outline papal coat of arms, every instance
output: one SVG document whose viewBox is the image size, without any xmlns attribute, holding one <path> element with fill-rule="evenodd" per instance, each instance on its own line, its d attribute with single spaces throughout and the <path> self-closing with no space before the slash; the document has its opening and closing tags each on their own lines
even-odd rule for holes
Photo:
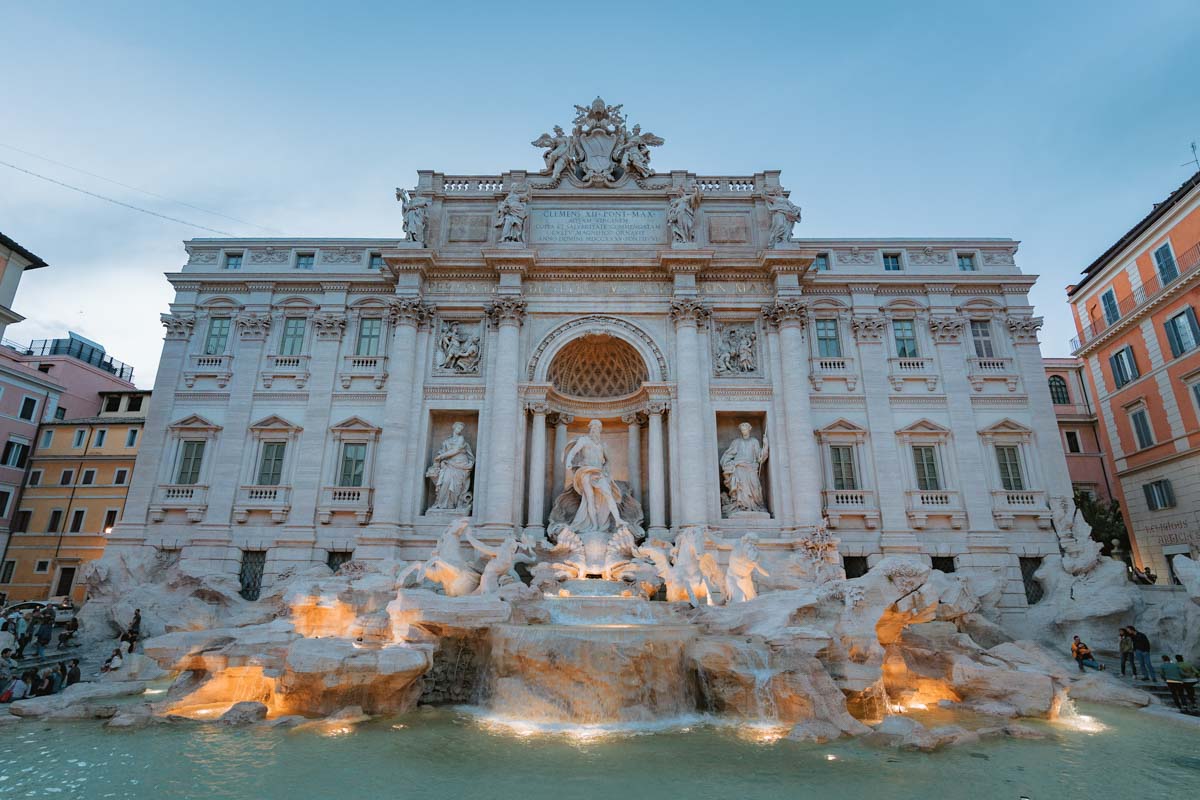
<svg viewBox="0 0 1200 800">
<path fill-rule="evenodd" d="M 553 135 L 546 132 L 531 144 L 547 150 L 542 154 L 546 165 L 542 174 L 551 176 L 553 186 L 565 176 L 583 185 L 612 187 L 628 175 L 636 179 L 648 178 L 655 173 L 650 166 L 650 148 L 664 144 L 663 138 L 641 130 L 640 124 L 628 129 L 620 105 L 609 106 L 598 96 L 590 106 L 575 106 L 577 112 L 571 134 L 566 134 L 560 126 L 555 126 Z"/>
</svg>

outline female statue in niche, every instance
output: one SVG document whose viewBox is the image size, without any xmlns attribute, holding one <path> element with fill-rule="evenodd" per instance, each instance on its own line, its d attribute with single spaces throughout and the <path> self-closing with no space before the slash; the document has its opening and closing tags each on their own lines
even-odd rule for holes
<svg viewBox="0 0 1200 800">
<path fill-rule="evenodd" d="M 740 435 L 732 441 L 721 457 L 720 464 L 726 490 L 723 500 L 723 510 L 726 515 L 741 511 L 756 512 L 765 512 L 766 508 L 760 476 L 761 466 L 768 458 L 769 445 L 765 433 L 761 444 L 750 435 L 753 426 L 743 421 L 738 427 Z"/>
<path fill-rule="evenodd" d="M 426 474 L 434 482 L 435 500 L 430 509 L 454 510 L 469 512 L 471 504 L 470 481 L 475 459 L 470 446 L 462 434 L 465 426 L 462 422 L 454 422 L 451 434 L 442 442 L 439 450 Z"/>
</svg>

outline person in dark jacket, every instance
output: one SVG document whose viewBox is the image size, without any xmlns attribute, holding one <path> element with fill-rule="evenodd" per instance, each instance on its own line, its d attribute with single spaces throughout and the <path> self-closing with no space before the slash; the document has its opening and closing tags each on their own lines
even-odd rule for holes
<svg viewBox="0 0 1200 800">
<path fill-rule="evenodd" d="M 70 686 L 80 682 L 81 678 L 81 672 L 79 667 L 79 663 L 77 659 L 74 659 L 69 662 L 66 678 L 65 685 Z"/>
<path fill-rule="evenodd" d="M 35 634 L 35 657 L 41 659 L 44 655 L 46 646 L 48 646 L 51 640 L 53 632 L 53 617 L 48 619 L 43 615 L 37 626 Z"/>
<path fill-rule="evenodd" d="M 1148 637 L 1133 626 L 1128 626 L 1133 637 L 1135 662 L 1142 673 L 1141 680 L 1157 681 L 1150 654 L 1151 646 Z"/>
</svg>

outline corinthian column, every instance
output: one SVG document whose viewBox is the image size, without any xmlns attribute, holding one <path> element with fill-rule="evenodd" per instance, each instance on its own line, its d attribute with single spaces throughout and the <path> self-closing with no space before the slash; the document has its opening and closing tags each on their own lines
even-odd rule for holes
<svg viewBox="0 0 1200 800">
<path fill-rule="evenodd" d="M 487 502 L 482 515 L 483 525 L 503 534 L 512 533 L 516 522 L 514 498 L 517 479 L 516 455 L 519 406 L 518 389 L 519 332 L 525 313 L 526 302 L 518 297 L 504 297 L 496 300 L 489 310 L 489 317 L 498 330 L 496 351 L 493 362 L 494 378 L 489 399 L 487 464 L 488 476 Z"/>
<path fill-rule="evenodd" d="M 545 493 L 546 418 L 548 409 L 544 403 L 531 403 L 529 408 L 532 413 L 532 427 L 530 444 L 528 490 L 528 503 L 526 532 L 540 537 L 544 535 Z"/>
<path fill-rule="evenodd" d="M 662 416 L 665 408 L 664 404 L 654 403 L 647 407 L 648 421 L 648 492 L 650 523 L 648 531 L 651 536 L 661 538 L 665 533 L 665 484 L 663 450 L 663 437 L 664 433 Z"/>
<path fill-rule="evenodd" d="M 552 476 L 553 484 L 551 488 L 552 503 L 564 489 L 565 477 L 565 467 L 564 460 L 568 443 L 568 427 L 574 420 L 573 415 L 561 412 L 555 415 L 554 458 Z"/>
<path fill-rule="evenodd" d="M 785 366 L 781 376 L 786 422 L 789 482 L 797 524 L 810 527 L 817 523 L 821 515 L 820 475 L 821 469 L 816 447 L 807 382 L 808 368 L 808 354 L 805 346 L 804 331 L 807 320 L 807 305 L 800 301 L 779 301 L 763 310 L 767 321 L 778 326 L 782 361 Z"/>
<path fill-rule="evenodd" d="M 627 445 L 628 483 L 632 492 L 640 503 L 642 499 L 641 482 L 640 429 L 642 416 L 639 411 L 621 416 L 622 421 L 626 423 L 628 434 Z"/>
<path fill-rule="evenodd" d="M 707 499 L 706 468 L 710 454 L 704 440 L 704 425 L 701 417 L 703 384 L 700 373 L 699 348 L 699 327 L 709 315 L 708 309 L 697 300 L 684 298 L 672 300 L 670 316 L 675 323 L 676 335 L 679 452 L 671 454 L 679 468 L 681 501 L 680 518 L 672 520 L 674 525 L 704 524 L 707 520 L 708 503 Z"/>
</svg>

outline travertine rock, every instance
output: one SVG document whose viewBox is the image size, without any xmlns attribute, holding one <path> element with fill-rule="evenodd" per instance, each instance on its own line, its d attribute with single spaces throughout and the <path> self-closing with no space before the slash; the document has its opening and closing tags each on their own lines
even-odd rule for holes
<svg viewBox="0 0 1200 800">
<path fill-rule="evenodd" d="M 261 702 L 249 701 L 243 701 L 235 704 L 219 717 L 217 722 L 224 725 L 244 725 L 259 721 L 265 718 L 268 712 L 267 706 Z"/>
<path fill-rule="evenodd" d="M 1090 673 L 1075 680 L 1069 687 L 1069 695 L 1072 699 L 1135 708 L 1145 707 L 1153 702 L 1152 696 L 1144 691 L 1124 684 L 1112 677 L 1095 673 Z"/>
<path fill-rule="evenodd" d="M 9 713 L 22 717 L 42 717 L 76 706 L 98 705 L 98 701 L 141 694 L 145 691 L 146 683 L 137 681 L 115 683 L 78 683 L 66 688 L 58 694 L 17 701 L 8 706 Z"/>
<path fill-rule="evenodd" d="M 330 714 L 349 706 L 358 706 L 369 714 L 399 713 L 414 708 L 421 689 L 420 679 L 431 661 L 427 650 L 402 646 L 390 646 L 379 648 L 360 648 L 345 639 L 298 639 L 289 648 L 277 685 L 273 709 L 280 713 Z"/>
</svg>

